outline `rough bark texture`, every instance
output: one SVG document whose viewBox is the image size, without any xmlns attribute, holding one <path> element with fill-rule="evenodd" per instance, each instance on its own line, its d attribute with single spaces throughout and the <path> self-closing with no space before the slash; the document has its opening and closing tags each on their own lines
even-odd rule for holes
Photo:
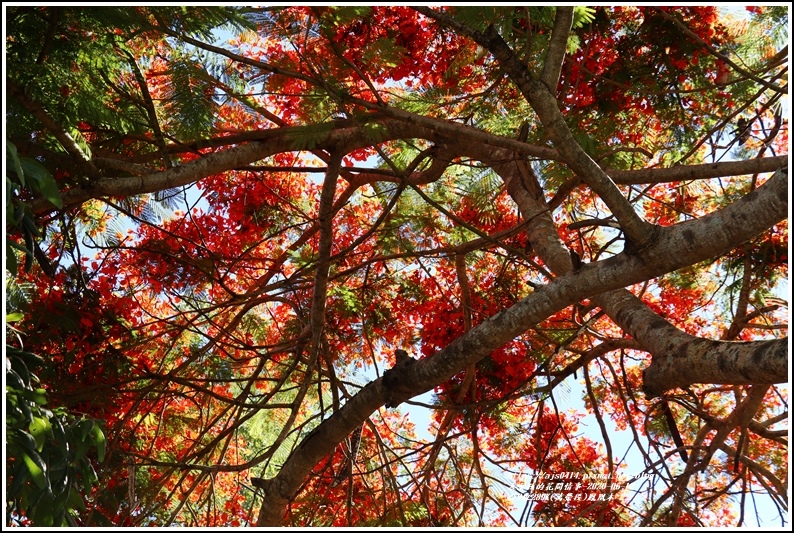
<svg viewBox="0 0 794 533">
<path fill-rule="evenodd" d="M 525 144 L 528 120 L 519 139 L 494 135 L 471 126 L 389 107 L 377 96 L 377 103 L 334 91 L 326 81 L 235 54 L 161 27 L 163 33 L 263 71 L 304 81 L 356 108 L 355 118 L 299 127 L 279 127 L 166 145 L 141 73 L 137 74 L 159 150 L 131 157 L 129 161 L 98 146 L 93 154 L 86 153 L 40 102 L 31 99 L 22 88 L 9 80 L 9 93 L 59 141 L 65 154 L 23 139 L 34 156 L 43 154 L 80 170 L 87 178 L 61 194 L 65 208 L 74 208 L 90 199 L 141 195 L 189 185 L 208 177 L 252 166 L 274 154 L 311 151 L 327 165 L 317 219 L 277 257 L 245 295 L 232 294 L 229 307 L 241 306 L 226 328 L 233 331 L 261 295 L 281 283 L 282 268 L 289 255 L 316 235 L 318 240 L 310 316 L 296 342 L 294 367 L 304 370 L 289 418 L 269 453 L 279 449 L 293 431 L 309 386 L 324 387 L 317 375 L 334 379 L 331 356 L 322 365 L 329 291 L 334 263 L 373 235 L 405 189 L 436 181 L 457 158 L 480 162 L 498 174 L 521 214 L 523 223 L 490 236 L 476 230 L 481 238 L 444 249 L 456 254 L 462 306 L 468 307 L 465 253 L 524 230 L 532 249 L 523 259 L 540 258 L 537 270 L 549 279 L 526 297 L 472 328 L 470 315 L 463 334 L 432 356 L 416 361 L 402 356 L 394 367 L 342 402 L 338 388 L 327 418 L 299 442 L 273 479 L 252 478 L 254 485 L 265 492 L 257 526 L 280 525 L 286 510 L 322 459 L 327 456 L 378 409 L 392 407 L 440 385 L 561 310 L 590 298 L 628 337 L 609 340 L 586 349 L 561 343 L 555 356 L 567 349 L 580 356 L 549 379 L 548 390 L 581 367 L 587 377 L 588 363 L 614 349 L 642 349 L 651 354 L 652 362 L 643 372 L 643 390 L 649 398 L 694 384 L 753 385 L 737 391 L 735 411 L 724 418 L 701 413 L 700 433 L 694 443 L 683 443 L 679 435 L 675 445 L 689 453 L 684 472 L 669 484 L 667 493 L 653 501 L 647 521 L 674 492 L 680 496 L 674 505 L 680 505 L 688 481 L 700 466 L 706 466 L 736 426 L 774 439 L 778 434 L 753 418 L 763 403 L 768 386 L 788 380 L 788 339 L 740 342 L 699 338 L 682 331 L 650 309 L 627 288 L 674 271 L 723 256 L 788 217 L 788 156 L 657 169 L 610 170 L 599 163 L 615 150 L 654 155 L 639 146 L 608 147 L 601 156 L 591 156 L 579 145 L 555 97 L 574 16 L 574 7 L 558 7 L 542 73 L 529 72 L 527 58 L 513 51 L 492 25 L 480 33 L 442 12 L 419 6 L 416 10 L 473 39 L 498 62 L 500 80 L 505 74 L 529 104 L 551 146 Z M 772 172 L 773 176 L 738 201 L 700 218 L 665 227 L 648 223 L 624 194 L 629 185 L 643 185 Z M 577 221 L 567 229 L 600 223 L 620 230 L 626 246 L 621 253 L 587 264 L 565 246 L 551 213 L 581 181 L 610 209 L 603 219 Z M 365 183 L 396 182 L 399 191 L 366 235 L 335 256 L 335 216 Z M 354 171 L 340 165 L 349 151 L 400 139 L 434 143 L 406 169 Z M 560 162 L 575 175 L 556 190 L 556 197 L 549 202 L 529 158 Z M 196 159 L 169 169 L 171 153 L 201 154 Z M 34 214 L 49 213 L 54 207 L 42 197 L 28 203 Z M 247 403 L 248 391 L 230 403 L 251 409 L 249 417 L 264 404 Z M 189 387 L 192 381 L 176 374 L 188 365 L 184 363 L 167 379 Z M 735 323 L 747 318 L 748 283 Z M 782 88 L 750 72 L 746 76 L 780 93 Z M 178 467 L 197 468 L 192 454 Z M 334 202 L 339 177 L 348 182 Z M 728 453 L 743 461 L 741 445 Z M 767 477 L 779 493 L 785 492 L 771 474 Z M 427 156 L 432 164 L 416 172 Z M 218 341 L 214 339 L 202 349 L 205 354 Z M 597 403 L 586 377 L 592 403 Z M 215 436 L 212 447 L 226 436 Z M 415 256 L 438 252 L 421 250 Z M 284 126 L 274 114 L 273 124 Z M 754 273 L 746 270 L 745 283 Z M 681 510 L 672 506 L 674 518 Z M 436 447 L 445 441 L 437 436 Z"/>
<path fill-rule="evenodd" d="M 342 120 L 311 127 L 288 127 L 247 133 L 196 145 L 196 149 L 212 146 L 231 146 L 168 170 L 143 172 L 143 167 L 135 166 L 135 176 L 121 176 L 101 177 L 82 187 L 62 192 L 64 207 L 75 207 L 90 199 L 111 196 L 128 196 L 151 193 L 194 183 L 204 178 L 221 172 L 240 168 L 278 153 L 304 150 L 308 144 L 323 150 L 340 145 L 353 149 L 373 145 L 373 132 L 360 126 L 370 123 L 378 123 L 378 141 L 383 142 L 399 138 L 424 138 L 439 142 L 456 142 L 463 139 L 493 147 L 509 148 L 523 155 L 554 159 L 557 153 L 549 148 L 533 146 L 487 133 L 471 127 L 403 112 L 391 113 L 397 115 L 397 119 L 384 118 L 381 113 L 373 113 L 354 122 Z M 39 214 L 52 210 L 52 205 L 43 198 L 31 203 L 32 212 Z"/>
<path fill-rule="evenodd" d="M 660 395 L 668 390 L 697 383 L 729 384 L 734 385 L 783 383 L 787 381 L 788 372 L 787 349 L 788 339 L 746 342 L 720 341 L 698 338 L 679 330 L 652 311 L 628 291 L 617 291 L 599 295 L 596 299 L 597 303 L 614 315 L 617 323 L 628 333 L 638 340 L 653 356 L 653 362 L 644 372 L 644 391 L 651 397 Z"/>
<path fill-rule="evenodd" d="M 288 503 L 294 496 L 317 461 L 328 453 L 376 409 L 395 398 L 402 400 L 427 392 L 555 312 L 584 298 L 643 281 L 715 256 L 756 235 L 784 218 L 787 213 L 787 173 L 780 171 L 761 187 L 735 203 L 700 220 L 657 230 L 657 237 L 640 252 L 624 253 L 559 277 L 549 284 L 541 287 L 518 303 L 483 322 L 439 352 L 410 366 L 393 370 L 394 387 L 386 388 L 381 378 L 371 383 L 346 403 L 344 407 L 318 426 L 290 456 L 272 483 L 260 511 L 258 526 L 271 526 L 279 524 Z"/>
<path fill-rule="evenodd" d="M 660 395 L 668 390 L 697 383 L 732 384 L 736 385 L 757 383 L 768 384 L 786 382 L 788 374 L 787 353 L 787 339 L 751 342 L 717 341 L 697 338 L 678 329 L 655 313 L 625 288 L 593 296 L 594 302 L 605 311 L 612 320 L 633 337 L 653 356 L 653 364 L 644 371 L 644 391 L 651 397 Z M 493 163 L 494 170 L 502 176 L 511 195 L 528 221 L 527 234 L 535 252 L 557 275 L 567 272 L 571 269 L 568 251 L 560 240 L 552 219 L 542 200 L 530 192 L 532 187 L 524 186 L 522 180 L 527 179 L 537 182 L 535 176 L 521 171 L 517 162 Z M 776 176 L 783 176 L 782 170 Z"/>
<path fill-rule="evenodd" d="M 708 179 L 718 177 L 748 174 L 772 172 L 787 165 L 788 156 L 778 156 L 765 158 L 756 158 L 743 161 L 734 161 L 693 165 L 678 165 L 668 168 L 658 168 L 626 171 L 610 170 L 609 174 L 614 181 L 619 184 L 646 184 L 667 183 L 675 181 L 682 181 Z"/>
</svg>

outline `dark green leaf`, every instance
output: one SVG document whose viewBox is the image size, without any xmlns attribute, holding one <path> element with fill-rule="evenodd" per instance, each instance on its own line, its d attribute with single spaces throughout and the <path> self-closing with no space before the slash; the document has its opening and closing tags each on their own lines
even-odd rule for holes
<svg viewBox="0 0 794 533">
<path fill-rule="evenodd" d="M 23 169 L 21 165 L 15 145 L 7 140 L 6 145 L 7 161 L 13 162 L 12 163 L 15 171 L 18 177 L 19 182 L 24 188 L 25 184 L 25 177 Z"/>
<path fill-rule="evenodd" d="M 20 162 L 24 169 L 26 177 L 31 178 L 30 185 L 31 189 L 43 196 L 59 209 L 63 207 L 59 189 L 54 179 L 46 169 L 38 161 L 28 158 L 21 158 Z"/>
<path fill-rule="evenodd" d="M 91 430 L 91 439 L 93 443 L 97 450 L 97 457 L 100 462 L 104 461 L 104 457 L 106 446 L 106 441 L 104 433 L 99 425 L 100 424 L 94 424 Z"/>
<path fill-rule="evenodd" d="M 26 452 L 21 450 L 21 454 L 30 475 L 36 485 L 43 490 L 47 487 L 47 482 L 46 475 L 47 467 L 46 465 L 37 452 L 33 451 Z"/>
<path fill-rule="evenodd" d="M 44 444 L 48 435 L 52 433 L 50 421 L 42 417 L 34 417 L 29 426 L 29 431 L 35 440 L 36 444 L 36 449 L 39 453 L 43 450 Z"/>
<path fill-rule="evenodd" d="M 79 431 L 80 439 L 81 441 L 85 441 L 88 436 L 92 430 L 95 423 L 91 420 L 85 419 L 81 419 L 77 425 L 77 430 Z"/>
<path fill-rule="evenodd" d="M 6 248 L 6 263 L 5 268 L 8 270 L 12 277 L 17 275 L 18 268 L 18 264 L 14 247 L 7 243 Z"/>
</svg>

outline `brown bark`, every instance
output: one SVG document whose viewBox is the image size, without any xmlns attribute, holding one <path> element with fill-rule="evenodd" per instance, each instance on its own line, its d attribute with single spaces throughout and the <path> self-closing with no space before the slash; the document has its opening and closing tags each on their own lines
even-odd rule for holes
<svg viewBox="0 0 794 533">
<path fill-rule="evenodd" d="M 719 341 L 697 338 L 680 330 L 655 313 L 627 290 L 620 289 L 593 296 L 594 302 L 605 311 L 616 324 L 633 337 L 653 356 L 653 363 L 644 373 L 644 391 L 652 397 L 674 388 L 699 383 L 730 384 L 769 384 L 786 382 L 788 373 L 787 356 L 787 339 L 750 342 Z M 568 272 L 571 267 L 567 250 L 559 238 L 550 215 L 543 207 L 543 202 L 529 192 L 529 188 L 519 184 L 526 175 L 509 163 L 494 164 L 494 168 L 505 180 L 509 192 L 519 206 L 525 219 L 529 221 L 527 232 L 534 251 L 557 274 Z M 734 247 L 742 242 L 736 241 Z M 777 176 L 783 176 L 782 170 Z"/>
<path fill-rule="evenodd" d="M 764 158 L 756 158 L 743 161 L 734 161 L 693 165 L 677 165 L 667 168 L 656 168 L 622 171 L 610 169 L 609 174 L 617 184 L 653 184 L 706 179 L 728 176 L 773 172 L 787 164 L 788 155 Z"/>
<path fill-rule="evenodd" d="M 729 384 L 736 385 L 785 383 L 788 378 L 788 338 L 762 341 L 742 342 L 702 339 L 683 332 L 652 311 L 635 296 L 627 291 L 616 291 L 597 296 L 596 302 L 610 314 L 621 327 L 641 343 L 653 356 L 652 363 L 643 373 L 644 392 L 651 397 L 658 396 L 668 390 L 697 383 Z"/>
<path fill-rule="evenodd" d="M 295 496 L 312 467 L 379 407 L 397 398 L 402 400 L 424 393 L 472 364 L 555 312 L 584 298 L 640 282 L 721 254 L 733 248 L 735 244 L 751 238 L 784 218 L 787 213 L 787 173 L 778 172 L 763 186 L 731 205 L 702 219 L 658 230 L 657 237 L 639 253 L 622 253 L 615 257 L 584 266 L 581 270 L 558 277 L 509 308 L 483 322 L 439 352 L 410 366 L 393 370 L 394 385 L 387 389 L 381 377 L 369 384 L 345 404 L 342 409 L 321 423 L 291 455 L 273 480 L 260 511 L 258 526 L 270 526 L 279 524 L 288 503 Z"/>
</svg>

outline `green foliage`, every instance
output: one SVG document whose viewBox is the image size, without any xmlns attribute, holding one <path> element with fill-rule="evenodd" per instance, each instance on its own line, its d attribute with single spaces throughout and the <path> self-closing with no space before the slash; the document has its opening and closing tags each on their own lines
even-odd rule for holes
<svg viewBox="0 0 794 533">
<path fill-rule="evenodd" d="M 778 48 L 782 48 L 788 40 L 789 34 L 789 13 L 788 6 L 782 4 L 764 6 L 762 11 L 754 17 L 751 26 L 752 29 L 757 29 L 769 36 Z"/>
<path fill-rule="evenodd" d="M 334 306 L 340 313 L 344 317 L 351 317 L 359 315 L 361 313 L 363 305 L 356 291 L 342 285 L 334 286 L 329 290 L 329 295 L 332 297 Z"/>
<path fill-rule="evenodd" d="M 44 197 L 57 207 L 62 208 L 63 206 L 57 184 L 48 171 L 35 159 L 19 156 L 14 144 L 7 140 L 6 145 L 7 163 L 11 166 L 6 168 L 6 229 L 7 233 L 6 246 L 6 268 L 12 276 L 16 275 L 18 268 L 16 250 L 22 251 L 25 255 L 25 270 L 29 269 L 33 265 L 35 240 L 41 237 L 41 233 L 37 226 L 29 205 L 23 201 L 23 197 L 31 195 Z M 8 236 L 9 231 L 13 233 L 18 232 L 22 234 L 24 241 L 24 245 L 18 243 Z"/>
<path fill-rule="evenodd" d="M 577 29 L 582 27 L 593 22 L 595 19 L 596 10 L 594 8 L 585 6 L 576 6 L 574 9 L 574 14 L 572 26 L 573 29 Z"/>
<path fill-rule="evenodd" d="M 581 48 L 582 44 L 580 37 L 573 33 L 569 35 L 566 46 L 566 53 L 571 54 L 575 53 L 579 49 Z"/>
<path fill-rule="evenodd" d="M 93 448 L 99 461 L 103 460 L 105 449 L 105 434 L 96 421 L 72 414 L 61 408 L 48 409 L 46 391 L 31 369 L 44 363 L 42 358 L 12 345 L 6 344 L 6 524 L 31 523 L 36 526 L 51 527 L 75 525 L 76 512 L 85 510 L 84 498 L 98 480 L 88 453 Z M 14 144 L 7 140 L 6 197 L 7 236 L 6 267 L 11 276 L 17 275 L 16 249 L 25 253 L 25 269 L 30 269 L 33 263 L 36 240 L 42 237 L 31 210 L 23 200 L 31 196 L 42 196 L 59 208 L 63 206 L 57 184 L 46 168 L 35 159 L 19 156 Z M 23 287 L 9 282 L 9 304 L 13 307 L 24 300 Z M 7 315 L 7 322 L 21 320 L 22 313 L 12 312 Z M 17 243 L 9 233 L 22 233 L 24 245 Z"/>
<path fill-rule="evenodd" d="M 329 22 L 335 26 L 346 25 L 359 20 L 364 19 L 370 16 L 372 9 L 370 6 L 362 6 L 353 5 L 349 6 L 345 6 L 331 7 L 324 13 L 323 20 Z"/>
<path fill-rule="evenodd" d="M 61 8 L 48 12 L 29 8 L 10 8 L 8 33 L 15 36 L 8 41 L 6 57 L 9 71 L 31 100 L 44 106 L 47 112 L 68 131 L 73 131 L 79 120 L 118 131 L 134 131 L 144 115 L 128 98 L 115 101 L 111 107 L 113 96 L 108 90 L 107 80 L 118 84 L 118 74 L 125 72 L 124 39 L 120 33 L 132 32 L 146 24 L 146 19 L 137 10 L 126 8 L 97 9 Z M 29 139 L 28 132 L 42 129 L 40 123 L 25 110 L 21 109 L 14 99 L 9 99 L 8 131 L 12 139 L 21 136 Z M 58 145 L 50 136 L 45 144 Z M 110 79 L 108 73 L 113 73 L 114 79 Z"/>
<path fill-rule="evenodd" d="M 289 132 L 289 137 L 292 142 L 292 148 L 299 151 L 306 150 L 311 150 L 334 129 L 335 125 L 333 122 L 325 122 L 314 124 L 301 127 L 295 128 Z"/>
<path fill-rule="evenodd" d="M 497 19 L 504 21 L 504 17 L 507 13 L 507 9 L 502 7 L 480 6 L 460 6 L 455 9 L 454 15 L 456 20 L 464 25 L 478 30 L 483 31 L 492 23 L 496 24 Z M 500 31 L 499 33 L 506 37 L 505 31 Z M 499 26 L 505 26 L 504 22 Z M 505 28 L 497 28 L 498 30 Z"/>
<path fill-rule="evenodd" d="M 167 27 L 173 31 L 211 42 L 214 38 L 213 32 L 219 29 L 236 30 L 255 29 L 255 25 L 245 16 L 243 10 L 237 8 L 217 6 L 181 6 L 177 8 L 166 6 L 162 7 L 151 7 L 147 9 L 157 21 L 159 25 Z"/>
<path fill-rule="evenodd" d="M 216 114 L 217 106 L 214 99 L 215 87 L 215 80 L 204 68 L 202 64 L 195 61 L 189 57 L 183 57 L 171 62 L 169 73 L 171 82 L 167 91 L 164 109 L 166 113 L 169 128 L 178 139 L 187 141 L 206 135 L 212 128 Z"/>
<path fill-rule="evenodd" d="M 48 527 L 75 526 L 77 512 L 86 510 L 84 499 L 98 480 L 90 455 L 95 451 L 96 461 L 104 461 L 106 442 L 104 432 L 98 422 L 83 416 L 76 416 L 61 408 L 47 409 L 47 393 L 30 369 L 43 363 L 41 357 L 10 345 L 6 345 L 6 524 L 11 525 L 28 519 L 33 526 Z"/>
<path fill-rule="evenodd" d="M 380 144 L 388 133 L 388 130 L 383 125 L 376 123 L 367 123 L 362 126 L 363 131 L 369 140 L 375 145 Z"/>
<path fill-rule="evenodd" d="M 201 37 L 209 37 L 219 28 L 250 29 L 255 26 L 245 19 L 239 9 L 226 7 L 140 8 L 123 7 L 85 8 L 58 7 L 51 9 L 28 7 L 12 7 L 7 10 L 8 34 L 6 59 L 9 75 L 31 101 L 41 108 L 70 134 L 86 153 L 91 153 L 79 128 L 91 128 L 93 145 L 119 146 L 125 135 L 133 134 L 139 137 L 153 132 L 141 89 L 131 75 L 130 57 L 154 57 L 170 44 L 161 35 L 151 40 L 152 30 L 159 26 Z M 206 133 L 213 124 L 217 105 L 213 97 L 218 78 L 240 90 L 239 76 L 220 75 L 222 60 L 210 72 L 197 65 L 207 63 L 206 58 L 195 59 L 192 52 L 170 65 L 168 86 L 171 93 L 161 108 L 178 139 L 188 139 Z M 8 136 L 19 145 L 18 139 L 29 142 L 32 136 L 40 147 L 62 155 L 63 149 L 51 134 L 45 131 L 37 118 L 14 99 L 9 99 L 6 119 Z M 56 162 L 41 160 L 46 168 L 54 174 Z"/>
<path fill-rule="evenodd" d="M 404 55 L 408 53 L 407 49 L 396 44 L 394 38 L 380 38 L 375 41 L 366 49 L 362 55 L 362 59 L 365 64 L 376 61 L 384 67 L 394 67 L 400 64 L 404 58 Z"/>
</svg>

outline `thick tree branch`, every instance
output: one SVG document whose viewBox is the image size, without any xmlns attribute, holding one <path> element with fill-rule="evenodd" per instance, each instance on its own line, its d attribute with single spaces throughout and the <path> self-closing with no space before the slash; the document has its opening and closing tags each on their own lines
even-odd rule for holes
<svg viewBox="0 0 794 533">
<path fill-rule="evenodd" d="M 735 203 L 698 220 L 663 229 L 657 238 L 636 255 L 624 253 L 557 278 L 551 283 L 536 290 L 513 306 L 484 321 L 437 353 L 412 365 L 392 370 L 394 385 L 385 388 L 382 377 L 370 383 L 308 436 L 290 456 L 279 473 L 272 481 L 259 515 L 258 526 L 272 526 L 280 523 L 286 506 L 296 494 L 312 468 L 352 431 L 392 397 L 411 397 L 426 392 L 482 358 L 555 312 L 583 298 L 643 281 L 718 255 L 751 238 L 783 219 L 788 211 L 787 173 L 778 172 L 768 182 Z"/>
<path fill-rule="evenodd" d="M 310 134 L 305 127 L 288 127 L 258 132 L 245 138 L 250 141 L 161 172 L 153 173 L 145 176 L 117 177 L 101 179 L 82 189 L 73 189 L 62 193 L 63 202 L 66 207 L 78 205 L 89 199 L 107 196 L 129 196 L 160 191 L 193 183 L 208 176 L 229 170 L 239 168 L 277 153 L 299 151 Z M 319 145 L 327 147 L 347 143 L 352 139 L 358 138 L 359 145 L 363 142 L 364 133 L 358 128 L 340 121 L 339 125 L 329 124 L 330 128 L 313 135 L 312 140 Z M 35 201 L 30 204 L 35 214 L 51 209 L 46 202 Z"/>
<path fill-rule="evenodd" d="M 628 290 L 618 290 L 594 296 L 593 300 L 625 331 L 631 335 L 654 356 L 654 363 L 645 371 L 645 392 L 654 396 L 672 388 L 698 383 L 743 384 L 785 382 L 787 378 L 786 339 L 744 343 L 700 339 L 679 330 L 652 311 Z M 519 206 L 525 219 L 530 220 L 528 235 L 535 251 L 558 275 L 570 269 L 567 251 L 559 239 L 550 217 L 536 217 L 543 204 L 524 188 L 516 185 L 520 173 L 511 168 L 509 164 L 493 164 L 494 169 L 503 176 L 511 195 Z"/>
<path fill-rule="evenodd" d="M 570 6 L 558 6 L 556 9 L 556 15 L 548 50 L 540 80 L 544 83 L 551 94 L 556 94 L 557 86 L 564 60 L 568 38 L 573 23 L 574 7 Z"/>
<path fill-rule="evenodd" d="M 611 179 L 596 162 L 592 160 L 576 141 L 563 116 L 558 107 L 556 98 L 540 80 L 534 78 L 525 66 L 491 25 L 483 32 L 475 31 L 454 21 L 451 17 L 427 8 L 414 8 L 422 13 L 456 29 L 460 33 L 467 35 L 490 52 L 499 63 L 539 117 L 562 160 L 591 187 L 607 205 L 620 223 L 626 237 L 633 247 L 640 248 L 653 240 L 655 234 L 654 227 L 639 216 Z"/>
<path fill-rule="evenodd" d="M 707 179 L 721 177 L 773 172 L 787 164 L 789 156 L 775 156 L 777 157 L 757 158 L 741 161 L 737 161 L 691 165 L 677 165 L 667 168 L 654 168 L 624 171 L 618 170 L 609 171 L 610 176 L 617 184 L 654 184 L 667 183 L 675 181 L 685 181 Z"/>
<path fill-rule="evenodd" d="M 84 188 L 77 188 L 62 192 L 63 206 L 74 207 L 90 199 L 108 196 L 129 196 L 154 192 L 191 184 L 208 176 L 232 169 L 238 169 L 277 153 L 301 151 L 309 140 L 320 150 L 344 143 L 352 149 L 372 145 L 372 134 L 360 126 L 375 121 L 381 126 L 380 134 L 382 142 L 400 138 L 423 138 L 440 142 L 465 139 L 477 144 L 495 147 L 505 147 L 527 156 L 554 158 L 556 153 L 553 149 L 532 146 L 515 140 L 486 133 L 471 127 L 442 120 L 424 117 L 397 110 L 383 110 L 366 117 L 360 117 L 356 121 L 342 120 L 324 124 L 325 128 L 287 127 L 245 133 L 230 139 L 224 137 L 197 142 L 188 147 L 196 149 L 223 144 L 241 143 L 165 171 L 130 177 L 115 177 L 99 179 Z M 39 214 L 52 210 L 51 204 L 44 200 L 35 200 L 30 204 L 34 213 Z M 432 179 L 448 157 L 442 156 L 441 161 L 431 166 L 417 183 L 423 183 L 422 179 Z M 384 119 L 383 114 L 394 115 L 396 119 Z"/>
<path fill-rule="evenodd" d="M 475 40 L 490 51 L 505 70 L 538 115 L 555 147 L 566 164 L 589 185 L 607 205 L 620 223 L 628 241 L 634 246 L 641 247 L 652 240 L 654 235 L 653 226 L 640 218 L 609 176 L 588 156 L 575 139 L 558 107 L 556 98 L 548 90 L 545 85 L 531 76 L 527 69 L 493 28 L 489 27 L 484 34 L 478 34 Z"/>
<path fill-rule="evenodd" d="M 697 383 L 731 384 L 736 385 L 759 383 L 763 384 L 782 383 L 788 380 L 787 339 L 746 342 L 720 341 L 699 338 L 683 332 L 652 311 L 634 295 L 627 291 L 616 291 L 596 296 L 593 300 L 608 313 L 622 329 L 634 337 L 648 351 L 653 355 L 652 364 L 643 372 L 644 392 L 651 397 L 658 396 L 668 390 Z"/>
<path fill-rule="evenodd" d="M 653 363 L 647 370 L 644 378 L 646 394 L 656 396 L 670 389 L 697 383 L 740 384 L 763 383 L 781 383 L 787 380 L 786 339 L 743 343 L 702 339 L 692 336 L 674 327 L 652 311 L 628 290 L 617 290 L 594 296 L 593 300 L 625 331 L 634 337 L 653 357 Z M 536 217 L 543 204 L 533 195 L 516 185 L 519 174 L 506 163 L 492 165 L 494 169 L 504 177 L 509 192 L 518 204 L 524 218 L 531 221 L 527 231 L 534 250 L 555 273 L 562 274 L 570 269 L 567 250 L 560 241 L 550 216 Z"/>
<path fill-rule="evenodd" d="M 787 339 L 743 343 L 702 339 L 689 335 L 670 324 L 653 312 L 635 296 L 625 289 L 596 295 L 593 299 L 624 331 L 630 334 L 648 351 L 654 356 L 652 365 L 644 372 L 645 392 L 651 396 L 657 396 L 670 389 L 698 383 L 741 384 L 764 383 L 781 383 L 787 380 Z M 547 229 L 545 239 L 542 233 L 535 238 L 539 241 L 538 254 L 557 272 L 564 271 L 567 260 L 565 252 L 558 244 L 556 250 L 548 250 L 555 245 Z M 519 192 L 514 197 L 526 205 Z"/>
<path fill-rule="evenodd" d="M 355 99 L 355 103 L 363 106 L 395 119 L 414 128 L 415 133 L 412 137 L 431 136 L 427 138 L 441 137 L 455 141 L 464 140 L 476 143 L 485 144 L 497 148 L 504 148 L 526 157 L 534 157 L 540 159 L 559 160 L 560 156 L 557 150 L 549 147 L 530 145 L 515 139 L 493 135 L 484 131 L 451 121 L 433 118 L 390 107 L 382 108 L 363 100 Z"/>
<path fill-rule="evenodd" d="M 100 161 L 103 167 L 126 171 L 137 176 L 100 178 L 84 188 L 77 188 L 62 192 L 65 207 L 73 207 L 93 198 L 143 194 L 191 184 L 212 174 L 239 168 L 277 153 L 299 149 L 299 140 L 306 130 L 301 127 L 286 127 L 248 133 L 232 138 L 223 137 L 195 143 L 196 148 L 221 144 L 242 143 L 162 172 L 152 173 L 143 166 L 105 158 Z M 459 153 L 484 154 L 483 147 L 508 148 L 502 152 L 506 160 L 514 160 L 517 154 L 548 159 L 558 159 L 556 151 L 489 134 L 461 124 L 416 115 L 398 110 L 383 110 L 385 114 L 392 115 L 395 119 L 379 119 L 385 131 L 383 141 L 399 138 L 424 138 L 441 143 L 448 142 L 455 144 L 462 139 L 470 140 Z M 612 171 L 620 183 L 655 183 L 770 171 L 780 167 L 780 161 L 787 161 L 785 156 L 736 162 L 631 171 Z M 371 139 L 357 126 L 370 120 L 360 119 L 356 125 L 348 121 L 337 121 L 334 126 L 317 134 L 315 140 L 317 146 L 327 147 L 343 141 L 355 147 L 371 144 Z M 430 169 L 411 176 L 411 181 L 420 184 L 436 178 L 438 169 L 443 169 L 445 155 L 440 162 L 436 157 Z M 49 211 L 53 208 L 45 199 L 31 201 L 32 212 L 39 214 Z M 358 178 L 350 176 L 352 182 L 358 183 Z M 370 119 L 377 120 L 379 114 L 374 114 Z M 383 181 L 399 181 L 396 177 Z"/>
</svg>

